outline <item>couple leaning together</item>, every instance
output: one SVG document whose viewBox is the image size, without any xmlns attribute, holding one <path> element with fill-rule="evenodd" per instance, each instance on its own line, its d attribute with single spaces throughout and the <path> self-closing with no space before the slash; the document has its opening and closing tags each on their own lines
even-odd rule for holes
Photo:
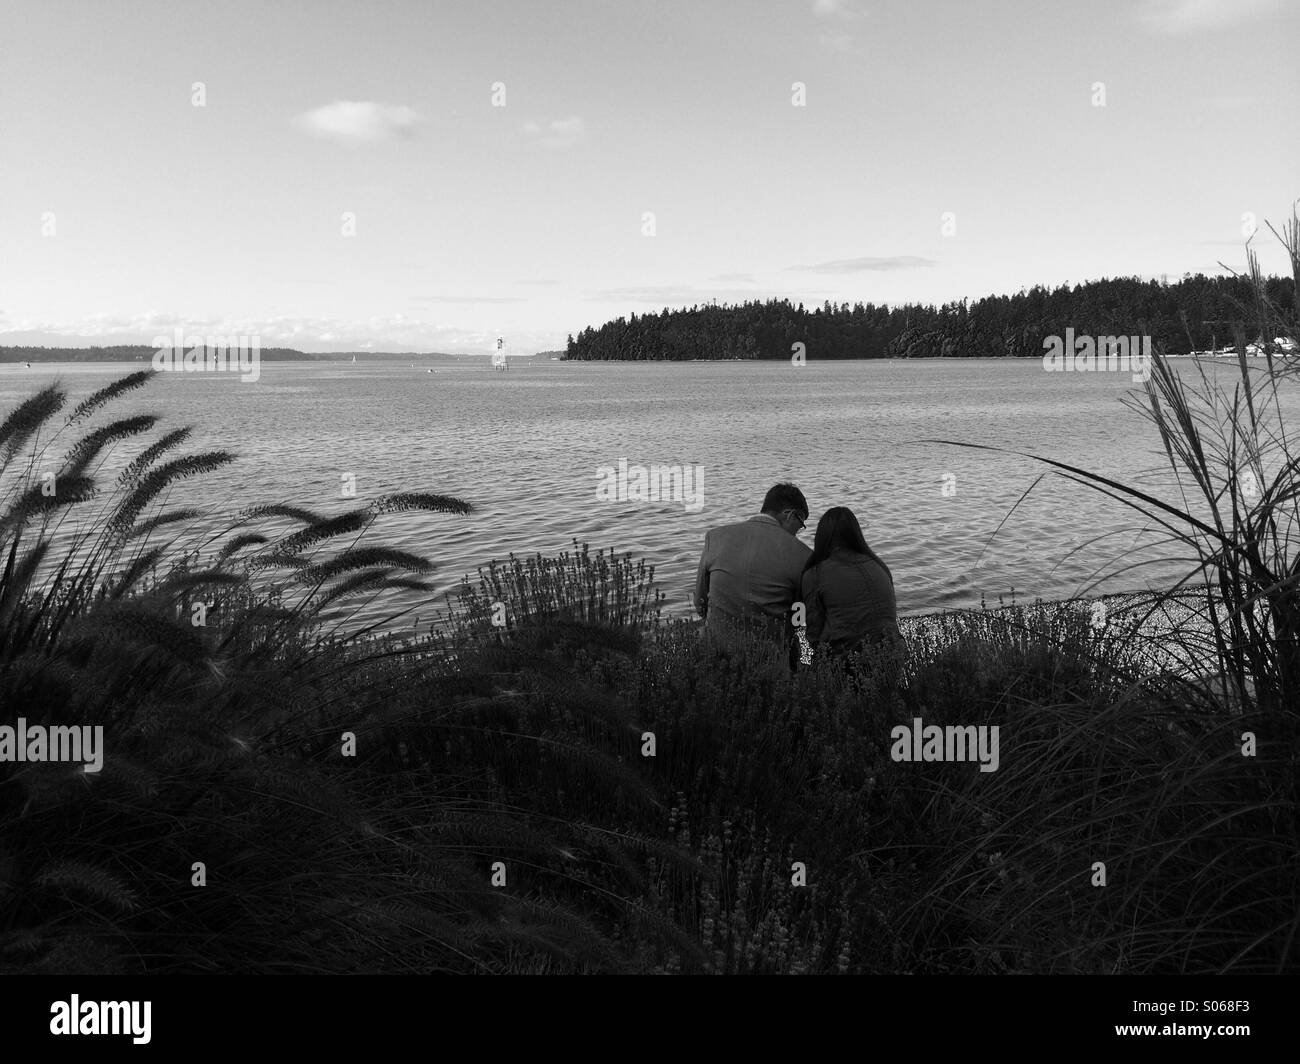
<svg viewBox="0 0 1300 1064">
<path fill-rule="evenodd" d="M 704 618 L 706 635 L 719 646 L 735 645 L 737 639 L 754 638 L 771 647 L 796 668 L 801 658 L 795 623 L 802 614 L 816 660 L 840 660 L 856 675 L 871 674 L 893 687 L 906 650 L 898 629 L 893 578 L 888 566 L 868 547 L 855 514 L 843 506 L 827 510 L 818 522 L 811 549 L 798 539 L 810 513 L 803 493 L 793 484 L 781 483 L 768 490 L 759 515 L 708 531 L 698 569 L 694 600 L 697 611 Z"/>
</svg>

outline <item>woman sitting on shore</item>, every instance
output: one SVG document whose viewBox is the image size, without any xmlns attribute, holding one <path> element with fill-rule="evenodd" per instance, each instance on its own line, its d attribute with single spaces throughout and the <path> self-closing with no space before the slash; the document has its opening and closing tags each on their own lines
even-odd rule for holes
<svg viewBox="0 0 1300 1064">
<path fill-rule="evenodd" d="M 897 626 L 896 601 L 892 575 L 887 565 L 868 547 L 855 514 L 846 507 L 833 507 L 822 515 L 815 533 L 813 549 L 802 575 L 802 599 L 806 609 L 807 639 L 814 645 L 816 656 L 843 661 L 861 678 L 876 671 L 872 666 L 877 663 L 886 667 L 873 681 L 886 690 L 896 685 L 906 647 Z"/>
</svg>

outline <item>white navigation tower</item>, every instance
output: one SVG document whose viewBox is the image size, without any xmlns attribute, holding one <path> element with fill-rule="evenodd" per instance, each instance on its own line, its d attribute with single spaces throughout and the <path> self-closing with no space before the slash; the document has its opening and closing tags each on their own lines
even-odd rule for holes
<svg viewBox="0 0 1300 1064">
<path fill-rule="evenodd" d="M 496 348 L 492 358 L 493 367 L 499 371 L 506 371 L 508 366 L 504 349 L 504 339 L 499 336 L 496 341 Z"/>
</svg>

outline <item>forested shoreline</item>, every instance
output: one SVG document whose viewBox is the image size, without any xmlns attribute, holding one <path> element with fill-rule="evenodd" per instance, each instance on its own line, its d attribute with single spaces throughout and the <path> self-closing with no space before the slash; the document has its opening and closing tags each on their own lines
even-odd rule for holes
<svg viewBox="0 0 1300 1064">
<path fill-rule="evenodd" d="M 1044 337 L 1063 334 L 1066 328 L 1094 335 L 1148 335 L 1166 354 L 1185 354 L 1233 345 L 1239 325 L 1247 342 L 1274 340 L 1259 326 L 1249 278 L 1209 277 L 1199 273 L 1169 284 L 1132 278 L 1105 279 L 1051 289 L 1039 286 L 1011 295 L 933 305 L 831 304 L 812 309 L 783 300 L 726 305 L 708 304 L 619 318 L 568 337 L 565 360 L 608 360 L 789 359 L 801 342 L 809 359 L 1042 357 Z M 1272 276 L 1264 281 L 1267 299 L 1288 316 L 1295 308 L 1294 280 Z"/>
</svg>

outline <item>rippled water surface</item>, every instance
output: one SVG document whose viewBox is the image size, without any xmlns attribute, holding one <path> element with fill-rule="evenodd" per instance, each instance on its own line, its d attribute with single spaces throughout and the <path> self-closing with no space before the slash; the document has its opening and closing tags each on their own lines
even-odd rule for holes
<svg viewBox="0 0 1300 1064">
<path fill-rule="evenodd" d="M 181 490 L 170 501 L 200 502 L 216 518 L 256 504 L 278 501 L 334 513 L 356 503 L 340 497 L 341 473 L 356 475 L 357 503 L 391 491 L 428 491 L 457 495 L 477 507 L 473 516 L 403 514 L 382 519 L 383 541 L 431 557 L 440 593 L 492 558 L 569 550 L 574 539 L 631 553 L 654 565 L 671 613 L 685 613 L 705 529 L 756 513 L 766 488 L 788 478 L 802 487 L 813 511 L 802 539 L 810 544 L 817 517 L 832 505 L 854 509 L 872 546 L 893 567 L 901 611 L 915 613 L 1007 594 L 1061 599 L 1086 591 L 1103 571 L 1113 575 L 1099 590 L 1131 590 L 1176 579 L 1187 565 L 1131 566 L 1169 551 L 1139 553 L 1138 518 L 1094 491 L 1049 474 L 1017 505 L 1046 467 L 1027 459 L 924 442 L 945 439 L 1030 451 L 1151 489 L 1163 461 L 1154 427 L 1119 402 L 1134 386 L 1126 373 L 1048 374 L 1037 360 L 786 363 L 605 364 L 514 361 L 506 374 L 469 358 L 427 368 L 400 360 L 371 363 L 263 363 L 257 384 L 220 374 L 165 374 L 118 404 L 117 411 L 157 411 L 167 427 L 193 425 L 196 447 L 231 449 L 241 456 L 236 464 Z M 692 513 L 683 502 L 597 502 L 598 469 L 624 459 L 634 465 L 690 464 L 703 467 L 703 507 Z M 0 396 L 6 409 L 43 383 L 58 377 L 76 399 L 137 365 L 0 366 Z M 111 464 L 120 465 L 132 452 L 122 447 Z"/>
</svg>

